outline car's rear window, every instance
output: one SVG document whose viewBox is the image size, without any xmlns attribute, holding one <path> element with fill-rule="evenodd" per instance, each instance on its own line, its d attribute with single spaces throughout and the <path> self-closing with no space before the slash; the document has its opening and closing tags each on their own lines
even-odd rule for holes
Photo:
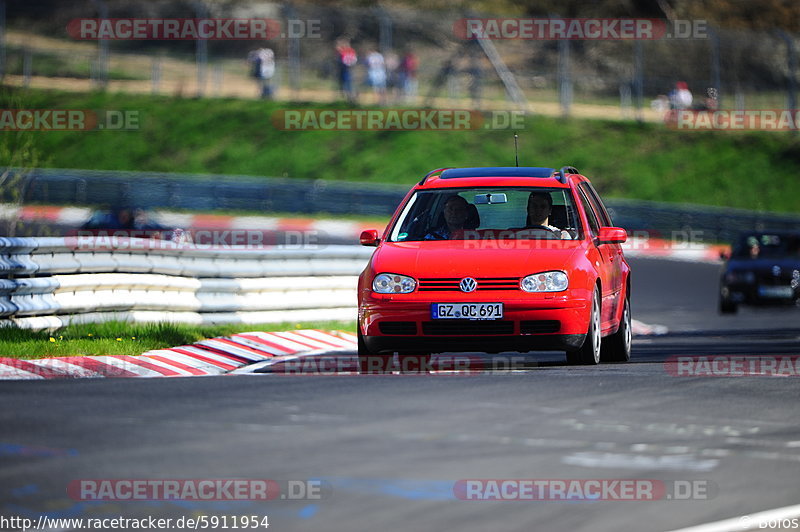
<svg viewBox="0 0 800 532">
<path fill-rule="evenodd" d="M 749 258 L 753 259 L 762 258 L 796 258 L 800 259 L 800 234 L 795 235 L 760 233 L 762 234 L 751 234 L 742 237 L 734 248 L 732 256 L 738 258 Z"/>
<path fill-rule="evenodd" d="M 567 240 L 583 238 L 570 189 L 557 188 L 534 188 L 530 187 L 510 188 L 500 187 L 494 188 L 482 187 L 480 188 L 427 190 L 416 192 L 405 205 L 400 216 L 390 232 L 388 240 L 393 242 L 435 240 L 488 239 L 546 239 Z"/>
</svg>

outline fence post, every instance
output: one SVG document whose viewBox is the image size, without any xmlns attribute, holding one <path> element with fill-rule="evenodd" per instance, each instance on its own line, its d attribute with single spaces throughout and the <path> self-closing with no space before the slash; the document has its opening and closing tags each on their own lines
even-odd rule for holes
<svg viewBox="0 0 800 532">
<path fill-rule="evenodd" d="M 0 0 L 0 80 L 4 79 L 6 72 L 6 44 L 5 40 L 6 18 L 6 5 L 5 0 Z"/>
<path fill-rule="evenodd" d="M 573 96 L 570 69 L 570 45 L 569 41 L 565 39 L 560 39 L 559 44 L 558 77 L 559 81 L 559 98 L 563 116 L 566 117 L 570 115 L 570 108 Z"/>
<path fill-rule="evenodd" d="M 744 92 L 741 87 L 741 84 L 737 82 L 735 86 L 734 93 L 734 102 L 735 102 L 734 106 L 736 110 L 744 110 L 746 106 L 745 101 L 745 97 Z"/>
<path fill-rule="evenodd" d="M 32 50 L 25 46 L 23 54 L 23 84 L 26 88 L 30 86 L 32 75 Z"/>
<path fill-rule="evenodd" d="M 294 98 L 297 98 L 300 87 L 300 52 L 299 39 L 295 32 L 289 32 L 287 47 L 289 74 L 289 84 L 292 90 Z M 287 22 L 286 27 L 291 27 L 291 20 L 296 19 L 296 13 L 290 1 L 283 5 L 284 16 Z"/>
<path fill-rule="evenodd" d="M 793 39 L 785 32 L 779 29 L 778 34 L 785 42 L 787 46 L 787 67 L 788 71 L 787 78 L 787 107 L 793 114 L 797 108 L 796 92 L 797 88 L 796 79 L 797 60 L 796 51 Z M 793 135 L 797 135 L 797 124 L 795 124 L 792 130 Z"/>
<path fill-rule="evenodd" d="M 154 96 L 159 93 L 161 78 L 161 57 L 155 57 L 152 59 L 151 76 L 151 92 Z"/>
<path fill-rule="evenodd" d="M 203 97 L 205 91 L 206 75 L 208 64 L 208 44 L 206 39 L 197 36 L 196 43 L 197 86 L 197 98 Z M 196 2 L 195 6 L 197 19 L 208 18 L 208 11 L 202 0 Z"/>
<path fill-rule="evenodd" d="M 632 82 L 627 79 L 619 82 L 619 87 L 620 105 L 621 115 L 625 120 L 634 114 L 632 111 L 633 107 L 632 100 L 632 90 L 631 92 Z"/>
<path fill-rule="evenodd" d="M 710 52 L 711 70 L 711 79 L 713 88 L 716 89 L 717 108 L 722 108 L 722 92 L 721 85 L 720 62 L 720 37 L 718 31 L 711 26 L 707 26 L 710 34 L 710 42 L 711 48 Z"/>
<path fill-rule="evenodd" d="M 643 122 L 643 69 L 643 45 L 641 40 L 636 40 L 634 44 L 634 95 L 635 117 L 638 122 Z"/>
<path fill-rule="evenodd" d="M 108 39 L 102 38 L 98 40 L 98 52 L 97 67 L 95 70 L 95 82 L 100 89 L 104 90 L 107 88 L 108 80 L 109 46 Z M 109 19 L 109 14 L 108 7 L 104 0 L 92 0 L 93 4 L 97 7 L 98 14 L 100 19 Z"/>
<path fill-rule="evenodd" d="M 213 79 L 212 83 L 213 87 L 213 92 L 215 96 L 221 96 L 223 87 L 224 79 L 224 75 L 223 66 L 220 64 L 215 64 L 213 70 Z"/>
<path fill-rule="evenodd" d="M 385 54 L 393 48 L 393 37 L 392 33 L 393 29 L 392 20 L 388 12 L 380 5 L 374 8 L 379 22 L 379 49 L 382 54 Z"/>
</svg>

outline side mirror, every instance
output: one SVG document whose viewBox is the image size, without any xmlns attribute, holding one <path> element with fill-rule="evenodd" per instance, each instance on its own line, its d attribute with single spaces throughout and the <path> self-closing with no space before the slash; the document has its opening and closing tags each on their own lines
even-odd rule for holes
<svg viewBox="0 0 800 532">
<path fill-rule="evenodd" d="M 360 238 L 360 244 L 364 246 L 369 246 L 376 247 L 380 241 L 379 239 L 377 230 L 372 229 L 362 231 Z"/>
<path fill-rule="evenodd" d="M 730 250 L 725 249 L 721 249 L 719 252 L 719 256 L 720 260 L 725 261 L 729 260 L 731 256 L 731 254 Z"/>
<path fill-rule="evenodd" d="M 627 235 L 624 229 L 616 227 L 601 227 L 599 230 L 598 239 L 600 244 L 605 244 L 624 243 L 627 239 Z"/>
</svg>

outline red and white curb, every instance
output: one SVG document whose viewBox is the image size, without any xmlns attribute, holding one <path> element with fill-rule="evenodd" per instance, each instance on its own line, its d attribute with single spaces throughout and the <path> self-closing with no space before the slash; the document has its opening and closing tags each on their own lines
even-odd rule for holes
<svg viewBox="0 0 800 532">
<path fill-rule="evenodd" d="M 235 334 L 229 337 L 208 339 L 195 344 L 151 351 L 138 356 L 78 356 L 28 360 L 0 358 L 0 380 L 54 379 L 65 378 L 161 377 L 179 377 L 217 375 L 224 374 L 250 364 L 271 360 L 276 361 L 322 350 L 328 351 L 357 349 L 355 335 L 339 331 L 298 330 L 286 332 L 251 332 Z"/>
<path fill-rule="evenodd" d="M 343 351 L 353 352 L 357 350 L 357 339 L 355 335 L 341 331 L 298 330 L 283 332 L 248 332 L 235 334 L 231 336 L 203 340 L 195 344 L 150 351 L 138 356 L 121 355 L 109 356 L 77 356 L 27 360 L 0 357 L 0 380 L 137 377 L 175 377 L 204 376 L 246 372 L 250 373 L 246 366 L 268 366 L 284 362 L 291 363 L 301 357 L 319 357 L 334 356 Z M 656 335 L 667 333 L 666 327 L 645 324 L 637 320 L 632 320 L 632 331 L 634 335 Z M 357 362 L 353 361 L 339 368 L 357 371 Z"/>
</svg>

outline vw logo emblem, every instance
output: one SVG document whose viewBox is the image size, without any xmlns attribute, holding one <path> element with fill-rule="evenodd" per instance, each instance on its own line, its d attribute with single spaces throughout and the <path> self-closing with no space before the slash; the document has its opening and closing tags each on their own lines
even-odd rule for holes
<svg viewBox="0 0 800 532">
<path fill-rule="evenodd" d="M 473 292 L 477 287 L 477 283 L 475 279 L 470 277 L 466 277 L 461 280 L 459 284 L 459 288 L 464 292 Z"/>
<path fill-rule="evenodd" d="M 773 265 L 772 272 L 775 277 L 776 277 L 780 276 L 781 272 L 781 268 L 777 265 L 775 265 L 774 267 Z"/>
</svg>

